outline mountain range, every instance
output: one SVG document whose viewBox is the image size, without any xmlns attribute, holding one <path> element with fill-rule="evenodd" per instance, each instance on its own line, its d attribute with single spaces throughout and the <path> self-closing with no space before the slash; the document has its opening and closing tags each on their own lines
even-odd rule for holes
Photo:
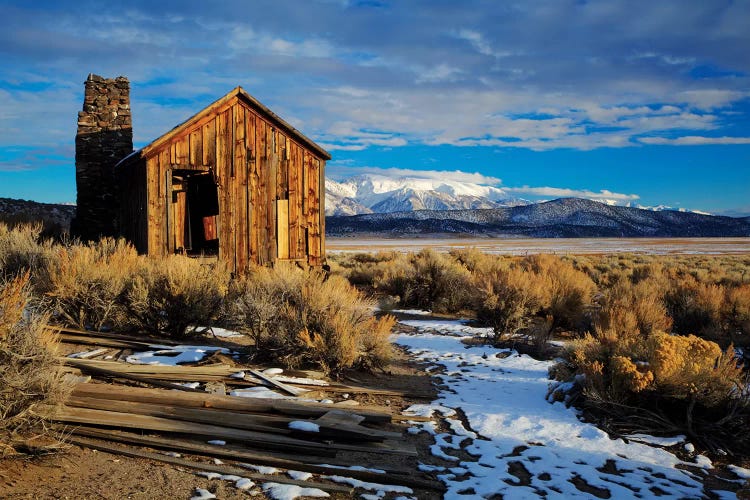
<svg viewBox="0 0 750 500">
<path fill-rule="evenodd" d="M 338 182 L 326 179 L 326 215 L 344 216 L 371 213 L 384 213 L 423 210 L 458 210 L 487 209 L 525 205 L 528 201 L 511 197 L 501 188 L 454 180 L 410 177 L 394 177 L 371 174 L 363 174 Z"/>
<path fill-rule="evenodd" d="M 670 210 L 657 211 L 631 207 L 609 205 L 591 200 L 575 198 L 562 198 L 546 202 L 501 208 L 458 210 L 426 210 L 363 214 L 351 216 L 332 216 L 326 218 L 326 233 L 331 236 L 376 235 L 390 236 L 450 233 L 456 235 L 507 237 L 743 237 L 750 236 L 750 217 L 736 218 Z"/>
</svg>

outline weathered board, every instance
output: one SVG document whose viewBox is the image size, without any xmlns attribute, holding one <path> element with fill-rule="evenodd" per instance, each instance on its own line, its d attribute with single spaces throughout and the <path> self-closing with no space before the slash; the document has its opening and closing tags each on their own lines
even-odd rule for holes
<svg viewBox="0 0 750 500">
<path fill-rule="evenodd" d="M 216 253 L 234 273 L 244 273 L 252 264 L 273 265 L 278 259 L 300 261 L 312 266 L 325 264 L 324 217 L 324 169 L 328 154 L 242 90 L 236 89 L 172 131 L 153 142 L 117 168 L 122 188 L 121 230 L 124 236 L 134 243 L 139 252 L 157 255 L 182 252 L 195 255 Z M 203 226 L 203 220 L 215 221 L 215 236 L 213 227 Z M 214 188 L 201 177 L 207 174 L 213 179 Z"/>
</svg>

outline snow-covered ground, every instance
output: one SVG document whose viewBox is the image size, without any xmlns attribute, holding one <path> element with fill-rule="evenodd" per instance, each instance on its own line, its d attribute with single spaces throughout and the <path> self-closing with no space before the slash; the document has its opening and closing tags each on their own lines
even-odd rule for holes
<svg viewBox="0 0 750 500">
<path fill-rule="evenodd" d="M 693 462 L 684 462 L 669 451 L 646 443 L 669 445 L 684 442 L 684 436 L 668 441 L 640 435 L 631 440 L 613 439 L 593 425 L 578 420 L 576 410 L 559 403 L 549 403 L 546 398 L 549 386 L 548 370 L 553 362 L 536 360 L 528 356 L 486 346 L 470 347 L 461 342 L 462 337 L 480 333 L 456 321 L 427 319 L 403 321 L 418 330 L 413 334 L 400 334 L 396 342 L 407 347 L 416 358 L 435 366 L 431 370 L 443 383 L 438 399 L 429 405 L 416 405 L 410 409 L 412 414 L 440 416 L 446 425 L 438 426 L 434 422 L 414 423 L 410 432 L 428 432 L 434 435 L 433 455 L 447 461 L 448 466 L 422 464 L 421 469 L 437 471 L 449 489 L 444 498 L 488 498 L 500 493 L 505 498 L 592 498 L 595 491 L 612 498 L 649 498 L 660 495 L 666 498 L 703 498 L 705 494 L 701 476 L 713 465 L 705 456 L 696 456 Z M 586 492 L 575 486 L 585 483 L 591 488 Z M 729 491 L 716 491 L 718 497 L 728 497 Z"/>
</svg>

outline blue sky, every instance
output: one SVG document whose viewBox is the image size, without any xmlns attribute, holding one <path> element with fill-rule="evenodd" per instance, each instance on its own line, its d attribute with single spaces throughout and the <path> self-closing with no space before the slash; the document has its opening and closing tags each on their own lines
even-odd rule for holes
<svg viewBox="0 0 750 500">
<path fill-rule="evenodd" d="M 365 172 L 472 180 L 501 187 L 511 196 L 533 199 L 579 196 L 647 206 L 663 205 L 715 213 L 750 214 L 750 6 L 748 0 L 605 1 L 351 1 L 343 0 L 186 2 L 0 1 L 0 196 L 51 202 L 75 202 L 74 143 L 77 111 L 81 108 L 86 74 L 129 77 L 136 147 L 144 145 L 239 84 L 332 153 L 327 172 L 336 179 Z"/>
</svg>

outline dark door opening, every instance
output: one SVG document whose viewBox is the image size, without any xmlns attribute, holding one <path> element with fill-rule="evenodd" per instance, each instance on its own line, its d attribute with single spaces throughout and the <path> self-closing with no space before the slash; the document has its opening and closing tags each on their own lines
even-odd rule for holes
<svg viewBox="0 0 750 500">
<path fill-rule="evenodd" d="M 218 225 L 219 206 L 218 201 L 218 190 L 212 174 L 207 172 L 175 171 L 173 178 L 173 187 L 177 188 L 173 193 L 173 204 L 175 204 L 174 220 L 175 226 L 174 232 L 176 252 L 183 252 L 189 255 L 217 255 L 219 250 Z"/>
</svg>

